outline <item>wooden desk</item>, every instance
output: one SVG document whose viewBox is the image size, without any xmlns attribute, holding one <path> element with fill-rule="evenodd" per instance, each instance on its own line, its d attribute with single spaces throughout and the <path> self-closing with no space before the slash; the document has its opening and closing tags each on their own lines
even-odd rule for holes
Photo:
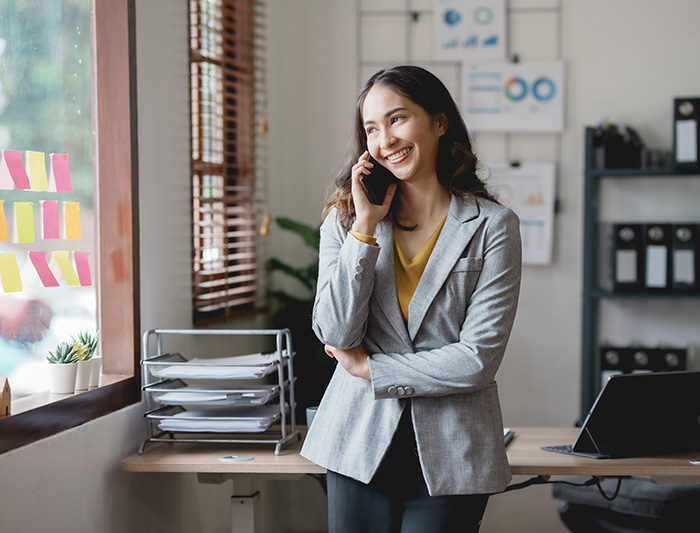
<svg viewBox="0 0 700 533">
<path fill-rule="evenodd" d="M 234 531 L 257 531 L 256 517 L 257 503 L 253 484 L 255 478 L 280 479 L 295 479 L 307 474 L 323 474 L 326 470 L 299 456 L 301 442 L 295 442 L 284 448 L 279 456 L 275 456 L 271 446 L 244 447 L 225 446 L 210 444 L 150 444 L 143 455 L 134 454 L 121 462 L 122 470 L 130 472 L 150 472 L 197 473 L 201 482 L 221 482 L 226 479 L 234 479 L 234 494 L 247 494 L 251 496 L 236 497 L 231 509 Z M 690 459 L 700 459 L 700 453 L 625 459 L 592 459 L 544 451 L 539 447 L 573 443 L 578 433 L 578 428 L 514 427 L 515 437 L 507 447 L 507 453 L 513 475 L 536 475 L 647 476 L 658 478 L 696 478 L 700 484 L 700 465 L 690 464 Z M 227 455 L 248 456 L 253 460 L 235 462 L 222 462 L 220 458 Z"/>
</svg>

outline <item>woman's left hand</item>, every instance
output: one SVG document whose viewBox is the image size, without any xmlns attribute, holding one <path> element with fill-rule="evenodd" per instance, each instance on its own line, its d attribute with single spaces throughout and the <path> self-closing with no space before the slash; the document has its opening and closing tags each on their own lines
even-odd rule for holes
<svg viewBox="0 0 700 533">
<path fill-rule="evenodd" d="M 336 359 L 341 366 L 352 376 L 363 378 L 371 381 L 371 377 L 370 368 L 367 359 L 368 354 L 361 344 L 350 349 L 341 349 L 329 345 L 325 345 L 325 351 L 327 355 Z"/>
</svg>

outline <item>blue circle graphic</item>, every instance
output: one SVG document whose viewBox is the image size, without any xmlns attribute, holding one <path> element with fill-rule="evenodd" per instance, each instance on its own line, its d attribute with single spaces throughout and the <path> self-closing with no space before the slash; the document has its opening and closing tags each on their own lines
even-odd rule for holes
<svg viewBox="0 0 700 533">
<path fill-rule="evenodd" d="M 536 80 L 533 84 L 532 88 L 532 92 L 534 96 L 538 101 L 545 102 L 551 100 L 554 96 L 556 92 L 556 87 L 554 83 L 550 78 L 546 77 L 541 77 Z"/>
<path fill-rule="evenodd" d="M 483 26 L 488 25 L 493 21 L 494 15 L 493 11 L 488 7 L 482 6 L 477 8 L 474 12 L 474 21 L 478 24 Z"/>
<path fill-rule="evenodd" d="M 449 9 L 451 10 L 446 11 L 444 16 L 444 20 L 448 25 L 453 26 L 457 24 L 461 21 L 461 14 L 454 9 Z"/>
</svg>

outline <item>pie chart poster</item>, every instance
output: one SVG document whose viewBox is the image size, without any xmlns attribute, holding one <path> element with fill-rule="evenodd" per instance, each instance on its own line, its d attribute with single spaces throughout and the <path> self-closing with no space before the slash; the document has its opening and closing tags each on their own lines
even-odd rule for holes
<svg viewBox="0 0 700 533">
<path fill-rule="evenodd" d="M 550 61 L 526 61 L 515 63 L 506 61 L 464 65 L 463 69 L 462 98 L 462 108 L 467 125 L 472 131 L 495 132 L 562 132 L 564 125 L 564 63 L 560 59 Z"/>
</svg>

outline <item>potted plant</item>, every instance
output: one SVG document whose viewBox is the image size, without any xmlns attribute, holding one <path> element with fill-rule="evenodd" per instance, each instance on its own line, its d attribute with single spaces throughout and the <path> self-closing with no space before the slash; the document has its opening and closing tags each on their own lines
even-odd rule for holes
<svg viewBox="0 0 700 533">
<path fill-rule="evenodd" d="M 71 343 L 63 342 L 58 345 L 54 352 L 49 352 L 47 359 L 49 366 L 50 392 L 60 394 L 73 393 L 75 389 L 78 364 L 78 358 L 77 351 Z"/>
<path fill-rule="evenodd" d="M 78 335 L 78 338 L 73 338 L 73 347 L 75 348 L 78 358 L 78 365 L 75 390 L 86 390 L 91 386 L 94 363 L 97 362 L 101 365 L 101 361 L 94 361 L 93 358 L 99 338 L 99 332 L 93 334 L 81 331 Z M 99 377 L 99 369 L 96 376 Z"/>
</svg>

